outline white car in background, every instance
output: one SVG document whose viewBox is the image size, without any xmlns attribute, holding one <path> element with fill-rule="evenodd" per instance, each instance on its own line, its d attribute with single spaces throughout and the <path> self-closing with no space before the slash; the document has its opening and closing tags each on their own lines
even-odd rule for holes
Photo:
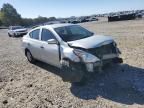
<svg viewBox="0 0 144 108">
<path fill-rule="evenodd" d="M 8 36 L 11 37 L 17 37 L 22 36 L 27 34 L 28 30 L 25 28 L 21 26 L 10 26 L 8 32 Z"/>
<path fill-rule="evenodd" d="M 23 41 L 22 46 L 25 54 L 29 62 L 33 63 L 35 60 L 39 60 L 59 68 L 63 71 L 61 73 L 64 81 L 75 82 L 83 82 L 88 73 L 93 73 L 97 71 L 100 71 L 105 64 L 118 63 L 122 63 L 122 59 L 120 58 L 119 57 L 120 52 L 115 41 L 111 38 L 107 36 L 103 36 L 97 35 L 93 33 L 78 25 L 72 24 L 55 24 L 51 25 L 48 25 L 37 27 L 31 30 L 28 34 L 23 37 Z"/>
</svg>

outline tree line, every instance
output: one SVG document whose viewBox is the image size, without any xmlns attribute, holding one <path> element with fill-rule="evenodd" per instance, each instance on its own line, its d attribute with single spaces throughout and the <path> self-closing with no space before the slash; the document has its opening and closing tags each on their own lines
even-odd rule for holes
<svg viewBox="0 0 144 108">
<path fill-rule="evenodd" d="M 56 19 L 55 17 L 46 18 L 48 17 L 37 16 L 39 17 L 33 19 L 31 18 L 22 18 L 21 16 L 17 11 L 11 4 L 7 3 L 5 4 L 3 4 L 2 8 L 0 10 L 0 26 L 12 26 L 17 25 L 28 26 L 26 27 L 31 26 L 33 26 L 45 23 L 45 22 L 57 20 Z"/>
</svg>

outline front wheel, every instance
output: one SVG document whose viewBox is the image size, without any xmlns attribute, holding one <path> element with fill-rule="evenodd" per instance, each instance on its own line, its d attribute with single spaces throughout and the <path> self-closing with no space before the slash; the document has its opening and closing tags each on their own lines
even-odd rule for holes
<svg viewBox="0 0 144 108">
<path fill-rule="evenodd" d="M 64 66 L 66 65 L 62 66 L 62 70 L 61 74 L 63 81 L 68 82 L 70 82 L 76 84 L 81 85 L 85 84 L 86 80 L 85 73 L 84 69 L 82 69 L 82 65 L 79 63 L 74 63 L 69 61 L 65 61 L 68 62 L 69 66 Z"/>
<path fill-rule="evenodd" d="M 72 82 L 73 85 L 78 86 L 82 86 L 86 85 L 87 80 L 87 76 L 86 78 L 85 74 L 79 82 Z"/>
<path fill-rule="evenodd" d="M 11 37 L 11 36 L 8 32 L 8 36 Z"/>
</svg>

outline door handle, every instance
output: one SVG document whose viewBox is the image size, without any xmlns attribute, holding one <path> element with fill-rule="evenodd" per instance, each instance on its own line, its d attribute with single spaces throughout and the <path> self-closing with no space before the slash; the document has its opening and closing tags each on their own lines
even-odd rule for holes
<svg viewBox="0 0 144 108">
<path fill-rule="evenodd" d="M 44 47 L 42 45 L 40 48 L 44 49 Z"/>
</svg>

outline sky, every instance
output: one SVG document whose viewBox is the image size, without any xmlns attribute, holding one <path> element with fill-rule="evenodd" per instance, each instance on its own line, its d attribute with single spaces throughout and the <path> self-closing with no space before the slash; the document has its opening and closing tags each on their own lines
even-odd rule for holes
<svg viewBox="0 0 144 108">
<path fill-rule="evenodd" d="M 9 3 L 15 7 L 20 15 L 24 18 L 35 18 L 39 16 L 47 17 L 51 17 L 53 16 L 58 18 L 62 17 L 79 16 L 89 15 L 106 13 L 113 12 L 128 10 L 131 10 L 144 9 L 144 0 L 0 0 L 0 8 L 2 7 L 3 3 Z"/>
</svg>

